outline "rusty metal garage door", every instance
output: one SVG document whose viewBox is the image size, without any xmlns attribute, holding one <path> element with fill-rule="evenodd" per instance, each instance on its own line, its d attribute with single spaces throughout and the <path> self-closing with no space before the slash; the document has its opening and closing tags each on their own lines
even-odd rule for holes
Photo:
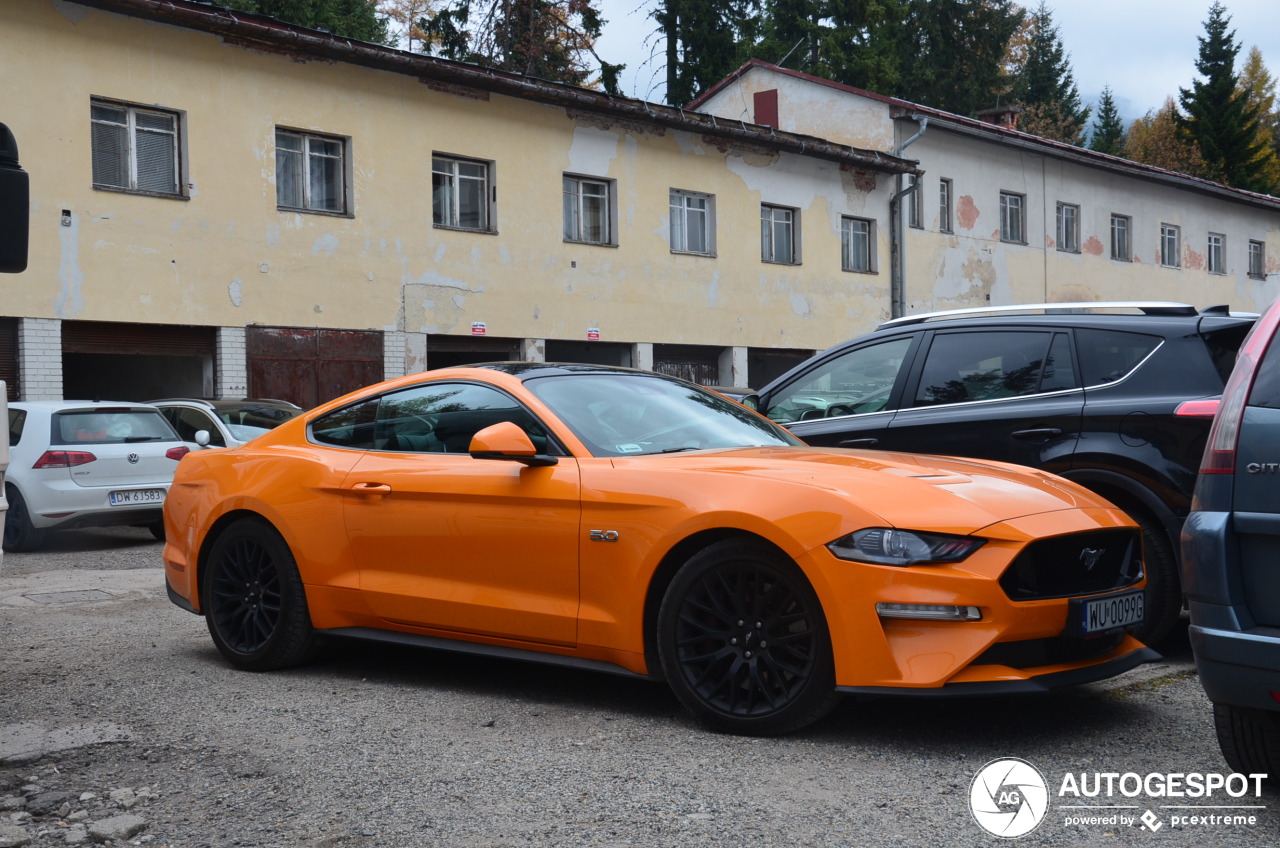
<svg viewBox="0 0 1280 848">
<path fill-rule="evenodd" d="M 282 399 L 309 408 L 364 386 L 381 381 L 384 376 L 383 351 L 383 334 L 375 331 L 363 331 L 305 328 L 247 327 L 246 348 L 250 396 Z"/>
</svg>

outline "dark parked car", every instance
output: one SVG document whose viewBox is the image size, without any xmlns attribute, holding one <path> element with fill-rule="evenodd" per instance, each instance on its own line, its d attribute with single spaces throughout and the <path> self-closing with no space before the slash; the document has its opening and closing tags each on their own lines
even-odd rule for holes
<svg viewBox="0 0 1280 848">
<path fill-rule="evenodd" d="M 888 321 L 873 332 L 820 353 L 766 386 L 754 401 L 760 410 L 812 445 L 866 448 L 984 458 L 1036 467 L 1071 479 L 1099 493 L 1129 513 L 1144 529 L 1148 583 L 1146 622 L 1138 635 L 1151 644 L 1161 641 L 1177 620 L 1182 604 L 1176 548 L 1213 414 L 1240 345 L 1258 316 L 1233 314 L 1225 307 L 1203 309 L 1168 303 L 1025 305 L 933 313 Z"/>
<path fill-rule="evenodd" d="M 1238 773 L 1268 773 L 1270 782 L 1280 785 L 1280 346 L 1275 340 L 1280 323 L 1279 301 L 1272 306 L 1246 341 L 1223 396 L 1220 412 L 1214 422 L 1200 472 L 1192 508 L 1183 533 L 1183 578 L 1191 615 L 1190 638 L 1202 684 L 1214 707 L 1216 731 L 1225 760 Z"/>
</svg>

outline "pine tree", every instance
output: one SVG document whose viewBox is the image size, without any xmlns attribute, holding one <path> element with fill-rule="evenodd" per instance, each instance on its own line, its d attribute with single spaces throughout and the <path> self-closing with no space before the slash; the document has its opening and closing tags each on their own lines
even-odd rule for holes
<svg viewBox="0 0 1280 848">
<path fill-rule="evenodd" d="M 975 115 L 979 110 L 997 105 L 1005 86 L 1003 62 L 1010 38 L 1022 23 L 1025 12 L 1010 0 L 908 0 L 906 17 L 902 26 L 898 45 L 899 75 L 898 96 L 926 105 L 964 115 Z"/>
<path fill-rule="evenodd" d="M 1103 89 L 1098 105 L 1089 145 L 1090 149 L 1103 153 L 1118 156 L 1123 155 L 1126 139 L 1126 132 L 1115 103 L 1112 91 L 1109 85 Z"/>
<path fill-rule="evenodd" d="M 683 105 L 736 69 L 747 56 L 747 46 L 739 36 L 742 23 L 750 25 L 755 19 L 755 0 L 660 0 L 652 14 L 665 45 L 666 102 L 673 105 Z"/>
<path fill-rule="evenodd" d="M 1280 154 L 1277 150 L 1277 145 L 1280 141 L 1280 115 L 1276 110 L 1276 82 L 1264 64 L 1261 52 L 1255 45 L 1250 51 L 1240 74 L 1240 90 L 1245 93 L 1251 105 L 1258 109 L 1260 119 L 1257 140 L 1263 146 L 1258 156 L 1258 166 L 1264 189 L 1267 193 L 1276 194 L 1280 189 Z"/>
<path fill-rule="evenodd" d="M 610 93 L 618 94 L 618 77 L 624 66 L 606 63 L 595 53 L 594 44 L 604 23 L 591 0 L 474 0 L 455 0 L 452 4 L 418 23 L 435 52 L 447 58 L 472 62 L 503 70 L 576 85 L 588 83 L 591 73 L 592 60 L 600 66 L 602 87 Z"/>
<path fill-rule="evenodd" d="M 391 44 L 387 18 L 379 16 L 376 0 L 229 0 L 234 8 L 266 15 L 300 26 L 325 30 L 335 35 L 372 43 Z"/>
<path fill-rule="evenodd" d="M 1051 11 L 1043 0 L 1030 17 L 1030 31 L 1025 60 L 1019 69 L 1014 84 L 1013 96 L 1025 109 L 1019 121 L 1020 130 L 1074 144 L 1080 144 L 1090 109 L 1082 103 L 1057 26 L 1053 23 Z"/>
<path fill-rule="evenodd" d="M 1222 4 L 1215 2 L 1205 23 L 1205 36 L 1199 38 L 1200 45 L 1196 68 L 1203 79 L 1194 80 L 1191 90 L 1181 88 L 1179 100 L 1184 114 L 1178 117 L 1178 126 L 1197 143 L 1209 178 L 1246 190 L 1267 191 L 1266 179 L 1260 172 L 1258 161 L 1263 145 L 1258 139 L 1259 109 L 1240 88 L 1234 65 L 1240 46 L 1234 39 L 1235 31 L 1228 31 L 1230 18 Z"/>
<path fill-rule="evenodd" d="M 876 91 L 893 91 L 896 87 L 899 66 L 896 33 L 905 12 L 905 0 L 765 0 L 758 24 L 761 39 L 750 47 L 750 55 L 830 80 Z"/>
</svg>

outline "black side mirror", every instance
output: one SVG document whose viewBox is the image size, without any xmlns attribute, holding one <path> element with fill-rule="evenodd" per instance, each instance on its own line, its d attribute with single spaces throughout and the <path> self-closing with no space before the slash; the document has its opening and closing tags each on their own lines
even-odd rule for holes
<svg viewBox="0 0 1280 848">
<path fill-rule="evenodd" d="M 28 260 L 29 218 L 29 187 L 28 174 L 20 167 L 16 140 L 6 125 L 0 122 L 0 273 L 20 273 L 26 269 Z"/>
<path fill-rule="evenodd" d="M 740 403 L 755 411 L 760 411 L 761 397 L 757 394 L 753 393 L 745 396 L 740 400 Z"/>
</svg>

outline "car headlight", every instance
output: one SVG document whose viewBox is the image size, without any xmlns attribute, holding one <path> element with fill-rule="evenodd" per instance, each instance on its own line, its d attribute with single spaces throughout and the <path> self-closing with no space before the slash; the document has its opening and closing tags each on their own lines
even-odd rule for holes
<svg viewBox="0 0 1280 848">
<path fill-rule="evenodd" d="M 979 538 L 888 528 L 866 528 L 844 536 L 828 544 L 828 549 L 838 558 L 869 563 L 899 566 L 905 566 L 920 563 L 947 563 L 963 561 L 987 541 Z"/>
</svg>

